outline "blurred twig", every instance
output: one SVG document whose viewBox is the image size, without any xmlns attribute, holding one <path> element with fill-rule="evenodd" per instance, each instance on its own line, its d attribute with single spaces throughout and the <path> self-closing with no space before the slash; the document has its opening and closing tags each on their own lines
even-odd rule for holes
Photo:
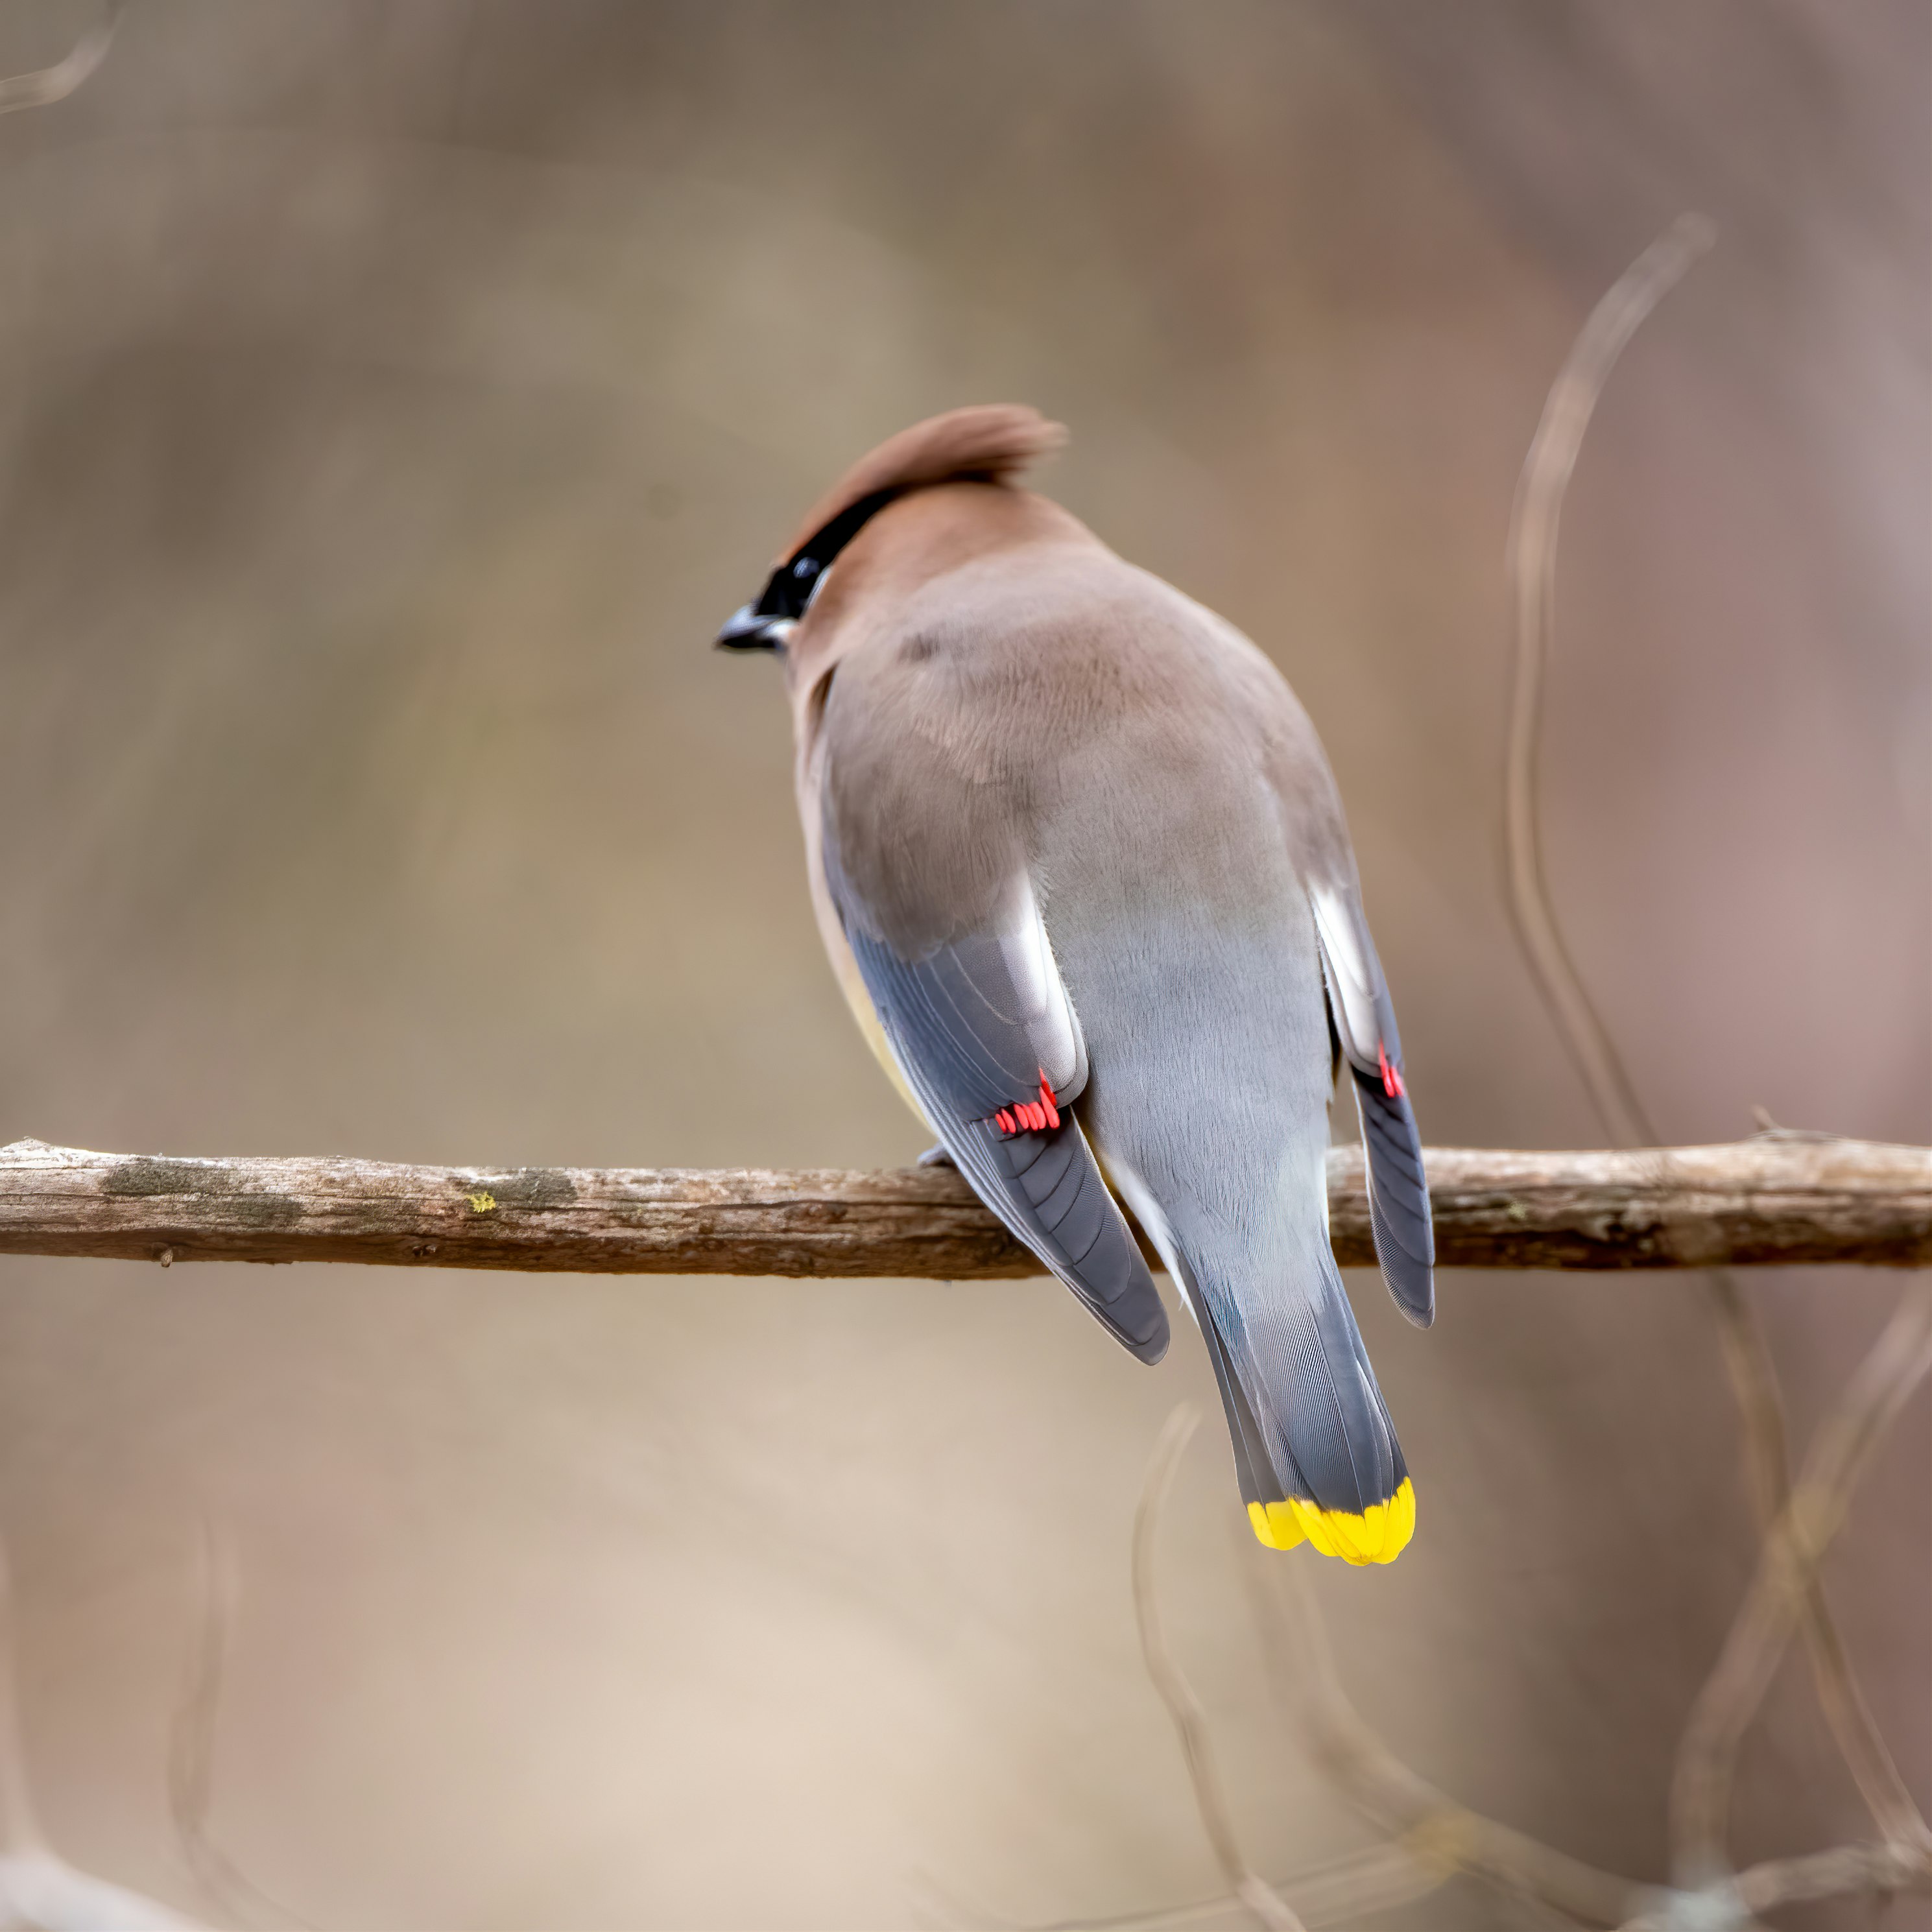
<svg viewBox="0 0 1932 1932">
<path fill-rule="evenodd" d="M 1744 1910 L 1754 1912 L 1833 1898 L 1861 1896 L 1881 1900 L 1897 1893 L 1923 1892 L 1928 1888 L 1924 1862 L 1892 1846 L 1861 1844 L 1836 1848 L 1791 1858 L 1762 1862 L 1738 1874 L 1730 1886 Z"/>
<path fill-rule="evenodd" d="M 1311 1929 L 1357 1923 L 1364 1912 L 1383 1911 L 1408 1904 L 1439 1888 L 1449 1874 L 1438 1866 L 1423 1864 L 1396 1846 L 1382 1845 L 1305 1868 L 1270 1883 L 1275 1893 L 1293 1894 L 1303 1922 Z M 1182 1904 L 1102 1918 L 1067 1919 L 1025 1927 L 1023 1932 L 1192 1932 L 1216 1919 L 1245 1911 L 1241 1902 L 1229 1893 Z"/>
<path fill-rule="evenodd" d="M 199 1616 L 171 1733 L 168 1785 L 171 1815 L 187 1861 L 199 1884 L 224 1914 L 246 1926 L 258 1912 L 302 1928 L 306 1923 L 262 1891 L 213 1840 L 208 1822 L 212 1799 L 214 1740 L 222 1681 L 239 1588 L 232 1550 L 204 1519 L 198 1547 Z"/>
<path fill-rule="evenodd" d="M 1558 536 L 1562 503 L 1595 406 L 1616 361 L 1652 309 L 1714 240 L 1714 229 L 1703 217 L 1685 214 L 1649 247 L 1596 306 L 1552 387 L 1524 464 L 1512 515 L 1507 559 L 1513 592 L 1515 656 L 1504 776 L 1504 829 L 1511 908 L 1541 996 L 1612 1138 L 1623 1145 L 1650 1144 L 1654 1139 L 1621 1058 L 1569 955 L 1548 889 L 1538 812 L 1538 762 L 1545 670 L 1553 628 Z"/>
<path fill-rule="evenodd" d="M 116 34 L 128 0 L 108 0 L 102 18 L 83 34 L 63 60 L 50 67 L 20 75 L 0 78 L 0 115 L 52 104 L 68 97 L 93 75 L 104 62 Z"/>
<path fill-rule="evenodd" d="M 4 1544 L 0 1544 L 0 1856 L 44 1847 L 45 1841 L 32 1795 L 19 1708 L 18 1644 L 10 1559 Z"/>
<path fill-rule="evenodd" d="M 1765 1543 L 1758 1573 L 1684 1735 L 1672 1800 L 1677 1886 L 1652 1888 L 1589 1866 L 1462 1807 L 1408 1768 L 1360 1718 L 1344 1690 L 1304 1562 L 1270 1561 L 1265 1569 L 1292 1634 L 1295 1699 L 1312 1752 L 1332 1781 L 1396 1840 L 1390 1850 L 1423 1870 L 1466 1874 L 1570 1922 L 1640 1932 L 1732 1932 L 1781 1904 L 1932 1886 L 1932 1844 L 1852 1678 L 1818 1580 L 1817 1563 L 1874 1448 L 1932 1366 L 1932 1284 L 1909 1290 L 1880 1342 L 1820 1430 L 1798 1490 L 1791 1490 L 1783 1408 L 1769 1354 L 1733 1276 L 1718 1268 L 1708 1274 L 1744 1431 Z M 1535 798 L 1543 672 L 1552 626 L 1556 542 L 1562 500 L 1598 398 L 1618 356 L 1647 314 L 1712 239 L 1708 223 L 1686 216 L 1645 253 L 1594 310 L 1552 391 L 1524 469 L 1510 535 L 1517 648 L 1504 794 L 1510 901 L 1534 977 L 1607 1132 L 1628 1147 L 1654 1145 L 1656 1138 L 1616 1046 L 1569 957 L 1547 890 Z M 1722 1852 L 1735 1754 L 1796 1622 L 1805 1630 L 1821 1704 L 1886 1841 L 1760 1864 L 1732 1876 Z M 1151 1568 L 1154 1528 L 1196 1415 L 1184 1408 L 1170 1418 L 1151 1460 L 1134 1532 L 1134 1589 L 1148 1668 L 1178 1728 L 1204 1825 L 1237 1894 L 1269 1924 L 1280 1902 L 1257 1882 L 1234 1842 L 1212 1763 L 1203 1712 L 1165 1646 Z M 1372 1858 L 1359 1862 L 1370 1889 L 1400 1874 Z M 1121 1929 L 1188 1922 L 1172 1912 L 1110 1922 Z"/>
<path fill-rule="evenodd" d="M 1228 1814 L 1202 1710 L 1189 1683 L 1172 1657 L 1161 1623 L 1153 1570 L 1154 1532 L 1186 1444 L 1199 1424 L 1199 1413 L 1185 1403 L 1172 1413 L 1154 1447 L 1134 1526 L 1132 1555 L 1133 1595 L 1143 1654 L 1151 1678 L 1174 1723 L 1205 1833 L 1233 1894 L 1268 1932 L 1306 1932 L 1301 1920 L 1246 1862 Z"/>
<path fill-rule="evenodd" d="M 4 1544 L 0 1544 L 0 1927 L 34 1928 L 36 1932 L 192 1932 L 195 1923 L 158 1902 L 74 1868 L 50 1850 L 41 1831 L 33 1800 L 19 1712 L 17 1644 L 10 1568 Z"/>
<path fill-rule="evenodd" d="M 1932 1366 L 1932 1282 L 1920 1282 L 1905 1294 L 1880 1338 L 1820 1426 L 1792 1496 L 1766 1540 L 1755 1576 L 1709 1678 L 1696 1701 L 1679 1748 L 1672 1790 L 1672 1836 L 1681 1868 L 1724 1841 L 1737 1750 L 1808 1600 L 1804 1586 L 1842 1522 L 1852 1492 L 1880 1440 Z M 1908 1797 L 1896 1810 L 1878 1817 L 1891 1851 L 1932 1874 L 1932 1840 Z"/>
<path fill-rule="evenodd" d="M 1464 1874 L 1570 1923 L 1642 1932 L 1736 1932 L 1760 1911 L 1790 1902 L 1928 1889 L 1932 1867 L 1909 1845 L 1856 1846 L 1759 1864 L 1696 1888 L 1650 1886 L 1585 1864 L 1464 1807 L 1409 1769 L 1363 1720 L 1344 1689 L 1305 1562 L 1250 1555 L 1249 1577 L 1280 1612 L 1289 1640 L 1269 1652 L 1293 1658 L 1292 1697 L 1313 1756 L 1334 1783 L 1394 1840 L 1388 1846 L 1304 1874 L 1292 1883 L 1310 1923 L 1331 1923 L 1418 1898 L 1453 1875 Z M 1835 1522 L 1870 1453 L 1932 1360 L 1932 1295 L 1919 1317 L 1895 1324 L 1823 1431 L 1800 1492 L 1825 1521 Z M 1232 1846 L 1223 1801 L 1211 1771 L 1204 1714 L 1168 1652 L 1159 1620 L 1152 1555 L 1154 1536 L 1179 1457 L 1198 1418 L 1186 1406 L 1171 1416 L 1150 1460 L 1135 1527 L 1136 1596 L 1150 1669 L 1176 1718 L 1210 1836 Z M 1036 1932 L 1150 1932 L 1198 1923 L 1229 1900 L 1216 1899 L 1165 1912 L 1038 1928 Z M 1243 1875 L 1252 1875 L 1236 1847 L 1232 1861 Z"/>
<path fill-rule="evenodd" d="M 1508 1892 L 1528 1895 L 1588 1924 L 1613 1924 L 1648 1907 L 1655 1894 L 1634 1881 L 1588 1865 L 1463 1807 L 1409 1769 L 1360 1718 L 1344 1689 L 1304 1562 L 1250 1565 L 1250 1576 L 1264 1575 L 1270 1601 L 1286 1621 L 1294 1667 L 1292 1691 L 1315 1756 L 1336 1786 L 1413 1856 L 1444 1873 L 1464 1873 Z"/>
<path fill-rule="evenodd" d="M 1786 1859 L 1765 1861 L 1696 1891 L 1660 1892 L 1652 1906 L 1618 1928 L 1618 1932 L 1733 1932 L 1760 1924 L 1756 1914 L 1780 1907 L 1835 1898 L 1865 1898 L 1882 1911 L 1885 1900 L 1902 1892 L 1924 1892 L 1928 1880 L 1922 1862 L 1893 1846 L 1859 1844 Z"/>
<path fill-rule="evenodd" d="M 1303 1562 L 1273 1561 L 1265 1566 L 1291 1631 L 1296 1699 L 1317 1761 L 1336 1784 L 1396 1841 L 1390 1849 L 1429 1883 L 1396 1889 L 1388 1862 L 1358 1859 L 1329 1903 L 1344 1911 L 1368 1909 L 1420 1894 L 1456 1872 L 1469 1874 L 1508 1892 L 1540 1900 L 1590 1924 L 1613 1924 L 1647 1907 L 1655 1894 L 1631 1881 L 1589 1867 L 1459 1806 L 1404 1766 L 1361 1720 L 1344 1692 Z M 1133 1530 L 1134 1595 L 1148 1670 L 1174 1720 L 1207 1832 L 1235 1895 L 1255 1910 L 1256 1879 L 1234 1841 L 1212 1759 L 1204 1712 L 1168 1651 L 1160 1618 L 1153 1559 L 1155 1532 L 1182 1452 L 1198 1423 L 1198 1412 L 1184 1404 L 1170 1415 L 1151 1456 Z M 1146 1920 L 1107 1922 L 1119 1926 L 1166 1923 L 1168 1914 Z"/>
<path fill-rule="evenodd" d="M 1714 238 L 1702 217 L 1684 215 L 1644 252 L 1597 305 L 1552 388 L 1524 466 L 1513 515 L 1508 552 L 1516 650 L 1505 774 L 1504 824 L 1510 904 L 1538 989 L 1608 1136 L 1626 1146 L 1654 1145 L 1658 1138 L 1616 1046 L 1570 958 L 1553 908 L 1542 848 L 1537 787 L 1544 671 L 1553 631 L 1557 543 L 1562 506 L 1592 415 L 1616 359 L 1647 315 Z M 1887 1838 L 1923 1838 L 1925 1828 L 1856 1681 L 1808 1545 L 1786 1537 L 1796 1600 L 1821 1708 L 1858 1789 Z M 1707 1274 L 1727 1371 L 1744 1424 L 1750 1482 L 1761 1531 L 1770 1539 L 1791 1514 L 1788 1438 L 1774 1370 L 1760 1328 L 1734 1276 L 1719 1268 Z M 1690 1802 L 1675 1808 L 1678 1876 L 1700 1885 L 1727 1870 L 1722 1810 Z"/>
</svg>

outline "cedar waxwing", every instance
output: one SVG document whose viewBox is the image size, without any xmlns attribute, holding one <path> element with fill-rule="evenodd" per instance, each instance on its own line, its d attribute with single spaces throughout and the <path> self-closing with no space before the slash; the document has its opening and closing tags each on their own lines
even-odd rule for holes
<svg viewBox="0 0 1932 1932">
<path fill-rule="evenodd" d="M 1226 621 L 1111 551 L 1071 514 L 1012 480 L 1065 434 L 1028 407 L 961 409 L 910 428 L 865 457 L 814 508 L 756 601 L 730 618 L 719 644 L 776 650 L 786 666 L 811 890 L 824 940 L 855 1016 L 887 1072 L 982 1199 L 1134 1355 L 1153 1364 L 1168 1346 L 1166 1316 L 1116 1192 L 1165 1262 L 1204 1337 L 1226 1409 L 1240 1487 L 1257 1537 L 1278 1550 L 1304 1541 L 1352 1563 L 1391 1561 L 1413 1532 L 1413 1487 L 1329 1246 L 1324 1165 L 1329 1100 L 1346 1058 L 1360 1111 L 1377 1256 L 1396 1304 L 1418 1325 L 1434 1318 L 1431 1216 L 1394 1012 L 1368 929 L 1338 793 L 1312 725 L 1273 664 Z"/>
</svg>

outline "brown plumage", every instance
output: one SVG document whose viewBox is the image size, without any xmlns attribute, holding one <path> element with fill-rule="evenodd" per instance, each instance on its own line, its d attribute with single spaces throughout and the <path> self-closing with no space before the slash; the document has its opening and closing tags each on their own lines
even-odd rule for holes
<svg viewBox="0 0 1932 1932">
<path fill-rule="evenodd" d="M 814 505 L 787 545 L 786 556 L 842 510 L 878 490 L 895 488 L 908 489 L 951 480 L 1007 482 L 1066 444 L 1066 428 L 1024 405 L 985 405 L 962 408 L 913 425 L 878 446 L 849 469 Z"/>
</svg>

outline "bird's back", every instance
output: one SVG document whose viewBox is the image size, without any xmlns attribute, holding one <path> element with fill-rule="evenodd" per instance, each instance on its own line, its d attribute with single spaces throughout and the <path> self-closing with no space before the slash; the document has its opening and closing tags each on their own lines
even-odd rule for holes
<svg viewBox="0 0 1932 1932">
<path fill-rule="evenodd" d="M 1370 1128 L 1378 1244 L 1392 1287 L 1418 1318 L 1426 1318 L 1430 1244 L 1417 1141 L 1400 1075 L 1400 1049 L 1358 894 L 1336 791 L 1312 728 L 1278 672 L 1226 622 L 1100 544 L 1084 526 L 1003 475 L 928 480 L 900 495 L 866 499 L 802 620 L 788 664 L 799 737 L 800 800 L 827 943 L 889 1059 L 988 1202 L 1120 1337 L 1148 1360 L 1165 1347 L 1164 1325 L 1130 1244 L 1122 1250 L 1092 1156 L 1160 1250 L 1200 1321 L 1229 1416 L 1243 1490 L 1262 1540 L 1286 1545 L 1304 1537 L 1356 1561 L 1386 1560 L 1413 1520 L 1406 1471 L 1327 1243 L 1324 1155 L 1336 1055 L 1346 1054 Z"/>
</svg>

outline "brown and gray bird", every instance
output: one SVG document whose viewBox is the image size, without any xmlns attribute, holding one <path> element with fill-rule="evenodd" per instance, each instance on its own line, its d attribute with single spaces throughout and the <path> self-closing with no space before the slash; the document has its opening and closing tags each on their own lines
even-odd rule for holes
<svg viewBox="0 0 1932 1932">
<path fill-rule="evenodd" d="M 1169 1340 L 1166 1313 L 1116 1192 L 1164 1261 L 1204 1336 L 1226 1412 L 1240 1485 L 1257 1536 L 1276 1549 L 1302 1542 L 1354 1563 L 1391 1561 L 1413 1532 L 1413 1487 L 1329 1246 L 1324 1165 L 1328 1108 L 1341 1062 L 1352 1073 L 1366 1147 L 1377 1257 L 1398 1306 L 1419 1325 L 1433 1320 L 1433 1244 L 1420 1150 L 1392 1006 L 1362 909 L 1356 868 L 1333 776 L 1310 719 L 1268 659 L 1232 626 L 1108 549 L 1070 514 L 1013 481 L 1065 434 L 1030 408 L 961 409 L 905 430 L 856 464 L 813 509 L 756 601 L 729 620 L 721 645 L 776 650 L 786 666 L 811 888 L 824 942 L 854 1011 L 886 1069 L 982 1199 L 1133 1354 L 1156 1363 Z"/>
</svg>

